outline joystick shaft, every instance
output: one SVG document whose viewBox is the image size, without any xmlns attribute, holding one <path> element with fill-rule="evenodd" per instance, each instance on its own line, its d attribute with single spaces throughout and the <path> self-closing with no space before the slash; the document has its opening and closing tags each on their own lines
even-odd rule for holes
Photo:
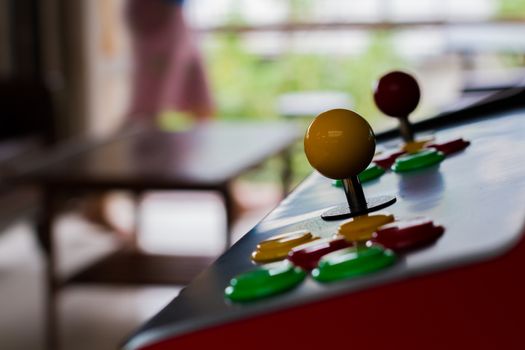
<svg viewBox="0 0 525 350">
<path fill-rule="evenodd" d="M 408 121 L 408 116 L 404 117 L 400 117 L 399 119 L 399 123 L 400 131 L 401 136 L 406 143 L 413 142 L 414 140 L 414 133 L 413 128 L 409 120 Z"/>
<path fill-rule="evenodd" d="M 362 186 L 357 176 L 352 176 L 342 180 L 344 190 L 349 207 L 352 212 L 361 212 L 366 211 L 367 207 L 367 203 L 365 197 Z"/>
</svg>

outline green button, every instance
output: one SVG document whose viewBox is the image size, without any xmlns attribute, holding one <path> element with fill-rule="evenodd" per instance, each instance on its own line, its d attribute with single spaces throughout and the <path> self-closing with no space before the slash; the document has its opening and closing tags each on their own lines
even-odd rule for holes
<svg viewBox="0 0 525 350">
<path fill-rule="evenodd" d="M 280 293 L 290 289 L 296 286 L 302 282 L 306 275 L 304 271 L 298 267 L 296 267 L 290 262 L 286 260 L 280 262 L 264 265 L 247 273 L 241 274 L 231 279 L 230 284 L 225 290 L 225 296 L 234 301 L 248 301 L 262 298 Z"/>
<path fill-rule="evenodd" d="M 374 163 L 371 163 L 365 170 L 358 175 L 360 182 L 363 183 L 370 181 L 379 177 L 385 173 L 385 170 Z"/>
<path fill-rule="evenodd" d="M 385 173 L 385 170 L 374 163 L 371 163 L 365 170 L 358 175 L 360 182 L 363 183 L 370 181 L 379 177 Z M 335 187 L 343 187 L 343 185 L 342 180 L 334 180 L 331 184 Z"/>
<path fill-rule="evenodd" d="M 324 256 L 320 261 L 317 268 L 312 271 L 312 277 L 318 281 L 323 282 L 327 282 L 350 278 L 365 275 L 387 267 L 391 265 L 395 262 L 396 258 L 393 252 L 378 245 L 373 245 L 368 247 L 364 246 L 353 247 L 342 249 Z"/>
<path fill-rule="evenodd" d="M 342 180 L 338 179 L 332 181 L 332 186 L 341 188 L 343 187 L 343 183 Z"/>
<path fill-rule="evenodd" d="M 395 163 L 392 167 L 392 170 L 399 173 L 404 172 L 425 168 L 439 163 L 445 158 L 444 154 L 440 152 L 433 149 L 426 149 L 416 153 L 404 155 L 396 159 Z"/>
</svg>

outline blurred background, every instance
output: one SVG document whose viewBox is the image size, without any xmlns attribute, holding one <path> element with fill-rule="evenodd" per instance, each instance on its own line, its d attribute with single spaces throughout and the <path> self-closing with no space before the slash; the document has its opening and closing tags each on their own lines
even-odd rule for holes
<svg viewBox="0 0 525 350">
<path fill-rule="evenodd" d="M 422 101 L 410 120 L 416 121 L 437 115 L 481 94 L 517 84 L 525 78 L 525 0 L 190 0 L 182 1 L 154 0 L 181 11 L 183 22 L 177 22 L 175 31 L 189 33 L 184 37 L 158 29 L 171 20 L 133 0 L 0 0 L 0 104 L 4 127 L 0 132 L 0 177 L 12 175 L 12 164 L 27 161 L 29 153 L 45 158 L 49 148 L 80 140 L 87 142 L 109 138 L 136 123 L 171 133 L 183 132 L 208 119 L 238 123 L 250 121 L 291 121 L 302 131 L 314 115 L 330 106 L 348 106 L 364 116 L 378 133 L 396 126 L 396 120 L 382 116 L 374 105 L 371 91 L 377 78 L 391 69 L 413 72 L 422 87 Z M 66 273 L 115 249 L 120 237 L 107 232 L 127 230 L 137 214 L 141 216 L 139 246 L 148 253 L 219 256 L 224 246 L 224 203 L 214 192 L 190 191 L 151 191 L 145 196 L 137 213 L 127 192 L 111 192 L 105 196 L 102 221 L 85 214 L 85 199 L 77 199 L 62 212 L 55 224 L 59 270 Z M 45 258 L 35 237 L 33 216 L 38 207 L 38 190 L 25 186 L 21 188 L 1 182 L 0 209 L 0 349 L 45 349 Z M 126 336 L 176 296 L 183 285 L 149 286 L 82 285 L 65 288 L 58 299 L 58 342 L 63 349 L 115 349 Z M 273 156 L 264 165 L 237 178 L 232 186 L 237 211 L 231 235 L 237 240 L 281 200 L 280 161 Z M 158 44 L 185 42 L 179 50 L 195 52 L 192 60 L 165 83 L 178 85 L 177 103 L 162 103 L 148 110 L 147 90 L 139 67 Z M 292 155 L 294 186 L 312 172 L 298 143 Z M 7 106 L 15 100 L 25 107 L 11 113 Z M 180 75 L 198 78 L 180 82 Z M 165 61 L 154 63 L 163 69 Z"/>
</svg>

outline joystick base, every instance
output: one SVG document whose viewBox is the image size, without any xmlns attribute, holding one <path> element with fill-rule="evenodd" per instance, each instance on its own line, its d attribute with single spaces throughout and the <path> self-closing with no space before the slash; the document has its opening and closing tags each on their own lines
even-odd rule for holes
<svg viewBox="0 0 525 350">
<path fill-rule="evenodd" d="M 344 204 L 339 206 L 334 207 L 321 214 L 321 218 L 326 221 L 331 221 L 344 219 L 351 218 L 357 216 L 362 215 L 382 209 L 388 207 L 396 202 L 396 196 L 380 196 L 378 197 L 374 197 L 367 199 L 367 203 L 366 208 L 361 210 L 355 211 L 351 211 L 348 204 Z"/>
</svg>

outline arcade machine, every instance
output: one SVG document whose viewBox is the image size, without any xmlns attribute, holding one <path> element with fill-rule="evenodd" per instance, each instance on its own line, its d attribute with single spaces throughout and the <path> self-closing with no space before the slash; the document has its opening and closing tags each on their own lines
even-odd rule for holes
<svg viewBox="0 0 525 350">
<path fill-rule="evenodd" d="M 525 314 L 525 238 L 525 93 L 519 88 L 465 108 L 413 126 L 408 117 L 418 104 L 420 92 L 414 77 L 402 72 L 392 72 L 379 79 L 374 95 L 377 106 L 386 115 L 398 118 L 402 143 L 390 138 L 391 134 L 380 135 L 378 145 L 370 125 L 357 113 L 342 108 L 326 111 L 313 120 L 306 133 L 304 141 L 306 157 L 316 171 L 296 188 L 282 203 L 181 292 L 170 304 L 133 334 L 122 346 L 127 350 L 161 350 L 181 348 L 222 348 L 277 349 L 349 347 L 359 349 L 488 349 L 492 348 L 519 349 L 525 347 L 522 332 Z M 432 137 L 417 137 L 416 130 L 433 129 Z"/>
</svg>

